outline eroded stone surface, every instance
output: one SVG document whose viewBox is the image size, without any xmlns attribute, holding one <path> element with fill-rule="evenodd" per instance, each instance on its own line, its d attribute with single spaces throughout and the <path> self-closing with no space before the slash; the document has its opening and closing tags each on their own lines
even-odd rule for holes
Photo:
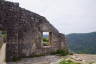
<svg viewBox="0 0 96 64">
<path fill-rule="evenodd" d="M 1 3 L 0 1 L 0 30 L 3 30 L 7 32 L 7 36 L 6 51 L 6 57 L 7 61 L 12 61 L 10 60 L 15 59 L 21 57 L 31 56 L 38 55 L 42 55 L 49 54 L 56 51 L 57 50 L 65 50 L 67 53 L 67 50 L 68 52 L 66 43 L 65 39 L 65 36 L 63 34 L 59 33 L 59 32 L 55 27 L 50 24 L 46 18 L 35 13 L 29 11 L 18 6 L 20 5 L 17 3 L 10 2 L 6 1 L 2 1 Z M 42 43 L 42 33 L 44 32 L 50 32 L 51 34 L 50 40 L 51 44 L 51 46 L 46 48 L 47 47 L 43 47 L 41 41 Z"/>
</svg>

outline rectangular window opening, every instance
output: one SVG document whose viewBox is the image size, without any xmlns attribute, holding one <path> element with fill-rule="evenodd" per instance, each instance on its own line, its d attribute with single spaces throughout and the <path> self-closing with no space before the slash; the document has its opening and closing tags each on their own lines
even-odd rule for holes
<svg viewBox="0 0 96 64">
<path fill-rule="evenodd" d="M 50 46 L 51 45 L 50 42 L 50 36 L 49 38 L 50 32 L 43 32 L 43 43 L 42 41 L 44 47 L 45 46 Z"/>
</svg>

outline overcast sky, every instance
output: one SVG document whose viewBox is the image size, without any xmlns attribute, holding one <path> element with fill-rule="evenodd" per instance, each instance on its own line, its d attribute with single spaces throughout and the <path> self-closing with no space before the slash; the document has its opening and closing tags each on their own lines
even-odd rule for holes
<svg viewBox="0 0 96 64">
<path fill-rule="evenodd" d="M 37 13 L 41 15 L 46 17 L 50 22 L 52 24 L 62 33 L 68 34 L 71 33 L 82 33 L 91 32 L 95 31 L 96 33 L 96 0 L 8 0 L 10 1 L 19 2 L 21 7 L 25 8 L 29 10 Z"/>
</svg>

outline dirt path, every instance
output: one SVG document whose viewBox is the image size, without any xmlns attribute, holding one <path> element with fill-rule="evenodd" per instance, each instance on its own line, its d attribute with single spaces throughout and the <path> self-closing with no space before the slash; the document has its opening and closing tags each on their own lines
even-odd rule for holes
<svg viewBox="0 0 96 64">
<path fill-rule="evenodd" d="M 7 64 L 51 64 L 58 61 L 60 59 L 62 59 L 58 56 L 52 55 L 48 55 L 50 56 L 45 56 L 32 58 L 25 58 L 20 61 L 16 62 L 10 62 Z"/>
<path fill-rule="evenodd" d="M 6 43 L 4 43 L 1 48 L 0 51 L 0 64 L 7 64 L 3 62 L 5 62 L 5 55 Z"/>
</svg>

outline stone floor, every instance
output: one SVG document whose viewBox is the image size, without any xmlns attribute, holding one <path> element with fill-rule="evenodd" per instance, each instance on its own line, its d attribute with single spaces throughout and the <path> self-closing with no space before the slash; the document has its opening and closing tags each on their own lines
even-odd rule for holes
<svg viewBox="0 0 96 64">
<path fill-rule="evenodd" d="M 6 64 L 4 63 L 5 61 L 5 55 L 6 43 L 4 43 L 1 48 L 0 51 L 0 64 Z"/>
<path fill-rule="evenodd" d="M 96 55 L 86 54 L 73 54 L 75 55 L 64 56 L 60 56 L 52 55 L 39 57 L 31 58 L 24 58 L 20 61 L 16 62 L 10 62 L 5 64 L 58 64 L 56 63 L 62 59 L 69 59 L 75 62 L 78 62 L 82 64 L 96 64 Z"/>
<path fill-rule="evenodd" d="M 20 61 L 16 62 L 10 62 L 6 64 L 52 64 L 56 62 L 60 59 L 62 58 L 60 56 L 50 55 L 49 56 L 45 56 L 32 58 L 24 58 Z"/>
</svg>

